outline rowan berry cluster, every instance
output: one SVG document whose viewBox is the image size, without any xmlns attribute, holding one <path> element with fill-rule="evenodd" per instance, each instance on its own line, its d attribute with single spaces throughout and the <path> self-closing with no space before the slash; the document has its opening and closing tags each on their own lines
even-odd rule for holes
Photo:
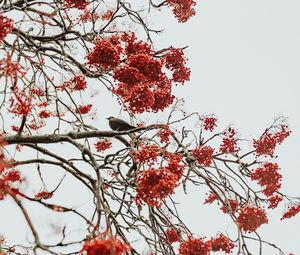
<svg viewBox="0 0 300 255">
<path fill-rule="evenodd" d="M 17 62 L 13 61 L 11 56 L 9 55 L 7 55 L 7 56 L 0 60 L 0 76 L 10 77 L 14 80 L 18 79 L 19 76 L 21 78 L 25 76 L 26 72 L 22 66 Z M 0 38 L 0 42 L 1 44 L 1 40 Z M 1 15 L 0 17 L 1 19 Z M 0 33 L 1 34 L 1 31 Z M 0 36 L 1 38 L 1 35 Z"/>
<path fill-rule="evenodd" d="M 223 153 L 232 153 L 236 152 L 239 148 L 237 147 L 237 143 L 238 139 L 236 137 L 236 131 L 232 128 L 227 128 L 229 129 L 222 134 L 224 135 L 222 143 L 220 147 L 220 151 Z"/>
<path fill-rule="evenodd" d="M 47 118 L 51 117 L 52 115 L 49 111 L 45 110 L 41 110 L 43 111 L 39 112 L 39 117 L 43 119 L 44 117 L 44 119 Z"/>
<path fill-rule="evenodd" d="M 153 93 L 150 88 L 146 84 L 142 84 L 131 87 L 125 83 L 121 83 L 113 90 L 115 94 L 116 94 L 123 98 L 124 101 L 128 106 L 131 112 L 136 113 L 141 113 L 145 111 L 150 111 L 154 104 L 155 100 Z"/>
<path fill-rule="evenodd" d="M 211 133 L 217 125 L 217 123 L 216 125 L 217 119 L 214 117 L 205 117 L 202 121 L 203 126 L 204 130 L 209 130 Z"/>
<path fill-rule="evenodd" d="M 164 168 L 166 169 L 172 173 L 176 176 L 178 181 L 180 180 L 183 174 L 183 172 L 186 166 L 185 164 L 182 164 L 182 158 L 183 158 L 181 154 L 171 153 L 165 153 L 165 158 L 167 159 L 168 163 L 168 165 Z"/>
<path fill-rule="evenodd" d="M 101 18 L 101 17 L 98 13 L 94 12 L 89 11 L 91 10 L 85 9 L 84 9 L 83 13 L 78 17 L 78 21 L 81 23 L 94 22 Z"/>
<path fill-rule="evenodd" d="M 179 231 L 173 228 L 168 228 L 166 231 L 166 237 L 168 242 L 172 244 L 172 243 L 179 242 L 181 240 L 181 236 Z"/>
<path fill-rule="evenodd" d="M 268 219 L 265 212 L 263 208 L 251 206 L 246 206 L 241 209 L 239 214 L 237 218 L 237 221 L 239 228 L 247 232 L 253 232 L 257 230 L 257 228 L 264 224 L 268 223 Z"/>
<path fill-rule="evenodd" d="M 137 194 L 135 198 L 138 205 L 143 201 L 150 206 L 154 206 L 159 207 L 164 199 L 168 196 L 174 193 L 174 189 L 178 186 L 178 177 L 166 168 L 157 169 L 151 168 L 144 171 L 138 175 L 137 180 Z"/>
<path fill-rule="evenodd" d="M 203 166 L 207 167 L 211 166 L 213 159 L 214 150 L 212 147 L 208 146 L 202 146 L 195 149 L 191 152 L 191 155 L 196 159 L 197 163 Z"/>
<path fill-rule="evenodd" d="M 92 67 L 99 68 L 104 72 L 113 71 L 113 78 L 118 82 L 113 86 L 112 91 L 120 97 L 122 102 L 127 106 L 127 110 L 133 113 L 141 113 L 147 111 L 151 111 L 156 112 L 164 109 L 173 103 L 175 97 L 172 94 L 172 85 L 175 83 L 183 83 L 189 79 L 190 73 L 190 69 L 185 66 L 186 60 L 181 49 L 170 49 L 164 56 L 156 57 L 156 52 L 151 49 L 151 45 L 137 39 L 134 33 L 125 33 L 121 35 L 116 35 L 107 39 L 96 39 L 95 46 L 91 52 L 87 56 L 87 64 Z M 168 77 L 164 70 L 169 70 L 173 77 Z"/>
<path fill-rule="evenodd" d="M 48 109 L 49 103 L 49 97 L 45 97 L 47 96 L 45 89 L 40 88 L 36 84 L 32 84 L 32 86 L 25 86 L 22 88 L 15 86 L 11 87 L 12 91 L 9 100 L 10 103 L 8 107 L 8 112 L 20 117 L 25 116 L 27 117 L 26 122 L 26 127 L 32 130 L 38 130 L 46 125 L 45 120 L 51 117 L 57 117 L 59 112 L 53 112 Z M 17 132 L 19 131 L 19 127 L 15 125 L 12 125 L 12 130 Z M 49 92 L 48 88 L 47 90 L 48 94 Z M 60 112 L 59 115 L 63 115 Z"/>
<path fill-rule="evenodd" d="M 172 104 L 176 96 L 172 95 L 172 82 L 167 77 L 163 77 L 160 81 L 157 82 L 157 86 L 155 90 L 153 91 L 154 97 L 154 102 L 151 108 L 152 111 L 155 112 L 161 111 L 165 109 Z"/>
<path fill-rule="evenodd" d="M 162 129 L 158 132 L 158 136 L 160 139 L 160 143 L 166 143 L 168 144 L 170 140 L 170 136 L 174 135 L 174 132 L 172 131 L 171 130 L 167 125 L 166 127 Z"/>
<path fill-rule="evenodd" d="M 135 68 L 143 78 L 149 82 L 153 82 L 158 81 L 163 75 L 161 68 L 162 70 L 162 63 L 161 61 L 143 53 L 137 53 L 135 54 L 129 55 L 128 59 L 128 63 L 129 67 Z M 122 82 L 116 74 L 115 78 L 121 82 Z M 131 75 L 130 72 L 129 75 Z"/>
<path fill-rule="evenodd" d="M 13 92 L 13 96 L 10 99 L 10 105 L 8 111 L 16 115 L 18 115 L 27 116 L 31 111 L 33 107 L 32 102 L 32 97 L 29 95 L 24 91 L 19 91 L 16 87 Z"/>
<path fill-rule="evenodd" d="M 81 10 L 86 8 L 87 6 L 90 2 L 86 0 L 64 0 L 64 4 L 66 8 L 76 8 Z"/>
<path fill-rule="evenodd" d="M 283 199 L 283 196 L 279 195 L 274 195 L 270 197 L 269 196 L 268 201 L 269 204 L 268 208 L 271 209 L 275 209 Z"/>
<path fill-rule="evenodd" d="M 182 255 L 209 255 L 211 250 L 211 243 L 206 241 L 202 238 L 195 238 L 189 237 L 187 241 L 181 243 L 179 249 L 179 254 Z"/>
<path fill-rule="evenodd" d="M 32 130 L 37 130 L 45 126 L 47 124 L 44 122 L 36 122 L 34 119 L 32 122 L 27 124 L 28 127 Z"/>
<path fill-rule="evenodd" d="M 11 33 L 14 27 L 14 23 L 13 20 L 5 16 L 0 12 L 0 43 L 2 43 L 6 36 L 10 33 Z"/>
<path fill-rule="evenodd" d="M 121 35 L 122 39 L 122 40 L 125 44 L 124 48 L 125 54 L 127 56 L 139 54 L 151 55 L 151 54 L 155 53 L 154 50 L 151 49 L 151 45 L 149 43 L 138 40 L 137 39 L 134 33 L 125 33 Z"/>
<path fill-rule="evenodd" d="M 233 212 L 237 211 L 238 207 L 238 202 L 234 199 L 227 199 L 225 202 L 226 205 L 223 205 L 221 208 L 221 210 L 225 213 L 235 213 Z"/>
<path fill-rule="evenodd" d="M 281 125 L 281 130 L 275 133 L 266 132 L 261 138 L 257 140 L 253 139 L 253 146 L 255 149 L 256 155 L 259 156 L 264 155 L 269 156 L 273 156 L 277 145 L 280 144 L 290 135 L 291 131 L 289 130 L 287 125 Z"/>
<path fill-rule="evenodd" d="M 185 66 L 186 64 L 186 58 L 184 57 L 184 53 L 182 49 L 173 48 L 164 56 L 165 60 L 165 64 L 166 68 L 167 68 L 173 72 L 173 76 L 172 80 L 175 82 L 182 83 L 182 85 L 185 81 L 189 80 L 190 74 L 190 69 Z"/>
<path fill-rule="evenodd" d="M 45 109 L 48 105 L 49 104 L 45 101 L 41 102 L 42 98 L 46 95 L 44 90 L 41 89 L 36 87 L 37 88 L 26 88 L 20 89 L 16 86 L 12 88 L 12 95 L 9 100 L 10 102 L 8 109 L 9 112 L 15 114 L 15 115 L 28 116 L 36 106 L 40 108 L 44 108 L 39 114 L 40 119 L 41 118 L 49 118 L 52 114 Z M 28 123 L 28 128 L 29 126 L 30 125 L 34 123 Z M 38 104 L 37 100 L 41 100 Z"/>
<path fill-rule="evenodd" d="M 67 89 L 67 88 L 70 89 L 71 92 L 76 91 L 82 91 L 86 89 L 87 87 L 87 83 L 85 77 L 81 75 L 76 75 L 78 76 L 75 76 L 71 79 L 70 80 L 63 83 L 59 88 L 63 91 Z"/>
<path fill-rule="evenodd" d="M 281 220 L 293 217 L 299 213 L 300 211 L 300 203 L 296 204 L 298 205 L 289 206 L 287 210 L 283 215 L 281 218 Z"/>
<path fill-rule="evenodd" d="M 233 242 L 227 237 L 221 233 L 216 237 L 212 239 L 211 238 L 210 244 L 211 242 L 211 251 L 215 252 L 219 251 L 223 251 L 227 254 L 230 254 L 234 248 L 235 246 Z"/>
<path fill-rule="evenodd" d="M 75 111 L 76 113 L 85 114 L 89 113 L 92 107 L 92 104 L 89 104 L 85 105 L 78 105 Z"/>
<path fill-rule="evenodd" d="M 173 12 L 174 16 L 178 19 L 179 22 L 185 22 L 191 17 L 195 15 L 195 11 L 194 7 L 196 4 L 196 2 L 192 0 L 167 0 L 168 4 L 173 7 Z"/>
<path fill-rule="evenodd" d="M 86 255 L 113 255 L 111 254 L 118 255 L 123 255 L 127 254 L 130 250 L 130 248 L 121 241 L 113 238 L 103 240 L 94 238 L 96 239 L 86 242 L 80 252 L 81 254 Z"/>
<path fill-rule="evenodd" d="M 110 20 L 111 19 L 113 15 L 113 11 L 112 10 L 108 10 L 100 16 L 102 20 Z"/>
<path fill-rule="evenodd" d="M 7 161 L 3 152 L 3 148 L 6 144 L 2 137 L 0 135 L 0 200 L 4 199 L 5 196 L 9 193 L 13 192 L 12 189 L 13 189 L 12 184 L 18 181 L 20 181 L 21 177 L 20 178 L 20 173 L 11 167 L 10 163 Z"/>
<path fill-rule="evenodd" d="M 158 156 L 159 156 L 159 151 L 160 151 L 158 146 L 154 144 L 142 144 L 138 150 L 136 151 L 132 151 L 131 153 L 133 157 L 133 160 L 136 162 L 143 163 L 141 164 L 147 163 L 151 165 L 152 163 L 156 161 Z"/>
<path fill-rule="evenodd" d="M 254 180 L 258 181 L 259 185 L 263 186 L 265 187 L 263 191 L 262 192 L 267 196 L 271 196 L 280 189 L 281 185 L 282 175 L 278 173 L 279 168 L 277 164 L 275 163 L 265 163 L 262 167 L 258 168 L 253 172 L 251 174 L 251 179 Z"/>
<path fill-rule="evenodd" d="M 35 97 L 41 97 L 46 95 L 45 91 L 40 88 L 31 88 L 30 90 L 30 94 Z"/>
<path fill-rule="evenodd" d="M 189 236 L 187 240 L 180 243 L 179 250 L 179 255 L 208 255 L 212 252 L 217 252 L 222 251 L 228 254 L 232 252 L 235 246 L 233 242 L 227 237 L 221 233 L 215 237 L 210 239 L 211 240 L 205 240 L 205 238 L 195 238 L 191 236 Z M 173 242 L 170 241 L 170 243 L 180 241 L 181 237 L 179 233 L 174 229 L 170 229 L 170 233 L 172 237 Z"/>
<path fill-rule="evenodd" d="M 121 57 L 120 55 L 122 51 L 122 49 L 120 45 L 120 40 L 119 36 L 112 36 L 111 38 L 104 40 L 97 38 L 94 43 L 96 45 L 93 49 L 86 57 L 88 61 L 87 64 L 101 69 L 104 71 L 108 71 L 111 70 L 119 65 L 121 61 Z"/>
<path fill-rule="evenodd" d="M 95 147 L 97 152 L 102 152 L 112 147 L 112 143 L 111 140 L 104 138 L 105 139 L 101 139 L 94 144 Z"/>
</svg>

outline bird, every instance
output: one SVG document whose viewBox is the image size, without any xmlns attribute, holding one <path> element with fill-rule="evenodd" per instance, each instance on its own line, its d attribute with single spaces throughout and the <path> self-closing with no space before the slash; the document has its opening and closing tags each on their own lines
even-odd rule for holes
<svg viewBox="0 0 300 255">
<path fill-rule="evenodd" d="M 110 128 L 115 131 L 128 131 L 137 128 L 137 127 L 131 125 L 125 121 L 121 119 L 113 117 L 109 117 L 107 118 Z"/>
</svg>

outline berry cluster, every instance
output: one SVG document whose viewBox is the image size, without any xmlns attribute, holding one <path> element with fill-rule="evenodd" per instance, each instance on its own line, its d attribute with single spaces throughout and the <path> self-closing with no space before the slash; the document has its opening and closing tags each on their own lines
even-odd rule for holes
<svg viewBox="0 0 300 255">
<path fill-rule="evenodd" d="M 53 115 L 45 109 L 48 105 L 48 103 L 44 101 L 45 102 L 35 102 L 38 100 L 42 101 L 40 100 L 46 95 L 45 91 L 39 88 L 30 88 L 19 89 L 19 88 L 15 86 L 16 87 L 12 87 L 12 95 L 9 99 L 10 103 L 8 110 L 9 112 L 14 114 L 16 115 L 27 116 L 31 113 L 35 106 L 42 108 L 44 109 L 38 114 L 40 118 L 48 118 Z M 28 127 L 34 123 L 27 123 Z"/>
<path fill-rule="evenodd" d="M 2 43 L 5 38 L 8 34 L 12 32 L 14 25 L 14 24 L 13 20 L 5 16 L 1 13 L 0 14 L 0 43 Z"/>
<path fill-rule="evenodd" d="M 264 210 L 264 209 L 257 207 L 250 206 L 246 206 L 241 209 L 241 210 L 237 218 L 237 221 L 239 228 L 247 232 L 253 232 L 257 230 L 257 228 L 264 224 L 268 223 L 268 219 Z"/>
<path fill-rule="evenodd" d="M 281 185 L 281 183 L 282 175 L 278 173 L 279 168 L 277 164 L 275 163 L 265 163 L 262 167 L 258 168 L 253 172 L 251 174 L 251 179 L 254 180 L 258 181 L 259 185 L 263 186 L 265 187 L 263 191 L 263 193 L 267 196 L 271 196 L 280 189 Z"/>
<path fill-rule="evenodd" d="M 139 54 L 151 55 L 152 53 L 156 53 L 151 49 L 151 45 L 149 43 L 138 40 L 137 39 L 134 33 L 125 33 L 123 34 L 122 35 L 122 40 L 125 44 L 124 49 L 125 53 L 127 56 Z"/>
<path fill-rule="evenodd" d="M 204 130 L 209 130 L 211 133 L 217 125 L 217 123 L 216 125 L 217 119 L 214 117 L 205 117 L 202 121 L 203 126 Z"/>
<path fill-rule="evenodd" d="M 195 11 L 194 7 L 196 4 L 196 2 L 192 0 L 167 0 L 168 4 L 173 7 L 173 12 L 174 16 L 178 19 L 179 22 L 185 22 L 191 17 L 195 15 Z"/>
<path fill-rule="evenodd" d="M 101 17 L 98 13 L 94 12 L 89 11 L 91 10 L 85 9 L 84 9 L 83 13 L 79 15 L 81 16 L 78 17 L 79 24 L 80 23 L 94 22 L 101 18 Z"/>
<path fill-rule="evenodd" d="M 71 93 L 73 91 L 82 91 L 86 89 L 87 87 L 87 83 L 85 77 L 86 76 L 78 75 L 76 76 L 75 76 L 71 79 L 70 80 L 63 83 L 59 88 L 63 91 L 67 89 L 67 88 L 70 89 Z"/>
<path fill-rule="evenodd" d="M 187 241 L 181 243 L 179 249 L 179 254 L 182 255 L 209 255 L 209 254 L 211 250 L 211 243 L 206 241 L 202 238 L 195 238 L 189 237 Z"/>
<path fill-rule="evenodd" d="M 4 198 L 8 193 L 12 193 L 14 189 L 13 187 L 12 189 L 12 184 L 15 182 L 20 181 L 20 173 L 12 168 L 8 161 L 5 158 L 5 156 L 3 152 L 3 148 L 6 144 L 2 137 L 0 135 L 0 200 L 4 199 Z"/>
<path fill-rule="evenodd" d="M 120 101 L 127 106 L 127 110 L 133 113 L 142 113 L 146 111 L 151 111 L 156 112 L 164 109 L 173 103 L 175 97 L 172 94 L 172 85 L 175 83 L 183 83 L 189 79 L 190 75 L 190 69 L 185 66 L 186 60 L 181 49 L 177 49 L 171 48 L 165 55 L 159 56 L 151 48 L 150 44 L 137 40 L 134 33 L 125 33 L 121 35 L 116 35 L 106 39 L 96 39 L 95 46 L 91 52 L 87 55 L 88 65 L 92 67 L 99 68 L 104 72 L 113 71 L 113 77 L 117 82 L 111 90 L 120 97 Z M 168 70 L 172 77 L 170 77 L 163 71 Z"/>
<path fill-rule="evenodd" d="M 26 128 L 27 127 L 32 130 L 38 130 L 46 125 L 45 120 L 51 118 L 49 117 L 54 117 L 58 116 L 58 113 L 51 112 L 48 108 L 49 104 L 47 101 L 50 99 L 46 97 L 46 93 L 44 89 L 38 87 L 34 84 L 31 86 L 24 86 L 23 88 L 19 88 L 16 86 L 11 87 L 12 91 L 9 101 L 10 101 L 10 105 L 8 107 L 8 112 L 21 117 L 23 116 L 27 116 Z M 12 130 L 17 132 L 19 131 L 19 127 L 12 125 Z M 36 116 L 34 115 L 36 112 Z"/>
<path fill-rule="evenodd" d="M 164 199 L 168 196 L 174 193 L 174 189 L 178 186 L 178 177 L 166 168 L 158 169 L 151 168 L 144 171 L 138 175 L 137 182 L 137 194 L 135 198 L 138 205 L 143 201 L 150 206 L 154 206 L 159 207 Z"/>
<path fill-rule="evenodd" d="M 101 139 L 94 144 L 95 147 L 97 152 L 102 152 L 112 147 L 112 143 L 111 140 L 104 138 L 105 139 Z"/>
<path fill-rule="evenodd" d="M 107 10 L 106 12 L 101 15 L 101 19 L 104 20 L 110 20 L 111 19 L 113 15 L 113 11 L 111 10 Z"/>
<path fill-rule="evenodd" d="M 166 237 L 168 242 L 172 244 L 172 243 L 179 242 L 181 240 L 181 236 L 179 231 L 173 228 L 168 228 L 166 232 Z"/>
<path fill-rule="evenodd" d="M 283 199 L 284 198 L 280 195 L 274 195 L 270 197 L 269 196 L 268 201 L 269 205 L 268 208 L 271 209 L 275 209 Z"/>
<path fill-rule="evenodd" d="M 18 115 L 27 116 L 31 111 L 33 107 L 32 102 L 32 97 L 29 95 L 24 91 L 19 91 L 18 88 L 14 88 L 13 92 L 13 96 L 10 99 L 10 105 L 8 111 L 16 115 Z"/>
<path fill-rule="evenodd" d="M 173 48 L 164 56 L 165 60 L 165 64 L 166 68 L 167 68 L 173 72 L 173 76 L 172 80 L 175 82 L 182 83 L 182 85 L 185 81 L 189 80 L 190 74 L 190 69 L 185 66 L 186 64 L 186 59 L 184 56 L 183 50 L 181 49 Z"/>
<path fill-rule="evenodd" d="M 170 130 L 170 129 L 167 125 L 166 127 L 160 130 L 157 134 L 160 139 L 160 143 L 166 143 L 168 144 L 170 140 L 170 136 L 174 135 L 174 132 Z"/>
<path fill-rule="evenodd" d="M 236 131 L 232 128 L 227 128 L 229 129 L 222 134 L 224 135 L 222 143 L 220 147 L 220 151 L 223 153 L 232 153 L 236 152 L 239 148 L 238 149 L 237 144 Z"/>
<path fill-rule="evenodd" d="M 213 158 L 214 149 L 212 147 L 208 146 L 202 146 L 195 149 L 191 152 L 192 156 L 196 159 L 197 163 L 203 166 L 207 167 L 211 166 Z"/>
<path fill-rule="evenodd" d="M 281 220 L 293 217 L 300 212 L 300 203 L 297 203 L 299 204 L 293 206 L 289 206 L 287 211 L 285 212 L 281 218 Z"/>
<path fill-rule="evenodd" d="M 226 205 L 223 205 L 221 208 L 221 210 L 225 213 L 232 213 L 236 211 L 237 211 L 238 207 L 238 202 L 234 199 L 227 199 L 229 200 L 225 201 Z"/>
<path fill-rule="evenodd" d="M 85 243 L 83 247 L 80 252 L 81 254 L 88 255 L 123 255 L 127 254 L 130 250 L 130 248 L 122 242 L 113 238 L 103 240 L 101 239 L 95 239 L 97 238 Z"/>
<path fill-rule="evenodd" d="M 45 126 L 47 124 L 44 122 L 37 122 L 34 120 L 30 123 L 26 125 L 32 130 L 37 130 Z"/>
<path fill-rule="evenodd" d="M 81 10 L 85 9 L 90 2 L 86 0 L 64 0 L 64 3 L 65 7 L 69 9 L 70 8 L 76 8 Z"/>
<path fill-rule="evenodd" d="M 227 254 L 230 254 L 235 246 L 234 244 L 229 238 L 222 234 L 219 234 L 218 236 L 212 239 L 211 238 L 210 244 L 211 242 L 211 251 L 215 251 L 213 252 L 219 251 L 223 251 Z"/>
<path fill-rule="evenodd" d="M 89 105 L 78 105 L 75 111 L 77 113 L 81 114 L 85 114 L 89 113 L 92 107 L 92 104 L 87 104 Z"/>
<path fill-rule="evenodd" d="M 93 49 L 86 57 L 88 61 L 87 64 L 101 69 L 104 71 L 108 71 L 115 68 L 119 65 L 121 61 L 121 57 L 120 55 L 122 51 L 122 49 L 120 45 L 120 41 L 118 36 L 112 36 L 111 38 L 104 40 L 97 38 L 94 43 L 95 43 L 95 47 Z"/>
<path fill-rule="evenodd" d="M 172 173 L 176 176 L 178 181 L 180 180 L 183 174 L 184 169 L 186 165 L 185 164 L 181 164 L 182 162 L 182 156 L 181 154 L 171 153 L 166 153 L 165 156 L 168 162 L 168 165 L 164 168 L 166 169 Z"/>
<path fill-rule="evenodd" d="M 139 150 L 131 152 L 134 161 L 137 162 L 144 164 L 144 163 L 148 163 L 150 164 L 156 161 L 159 154 L 159 148 L 157 145 L 153 144 L 142 144 L 139 149 Z"/>
<path fill-rule="evenodd" d="M 25 76 L 26 72 L 22 66 L 17 62 L 13 61 L 11 56 L 9 55 L 7 55 L 7 56 L 0 60 L 0 76 L 10 77 L 14 80 L 18 80 L 17 79 L 19 76 L 21 78 Z M 0 44 L 1 42 L 1 31 L 0 33 Z M 0 17 L 1 19 L 1 14 Z"/>
<path fill-rule="evenodd" d="M 46 118 L 50 118 L 52 115 L 49 111 L 45 110 L 41 110 L 43 111 L 39 112 L 39 117 L 43 119 L 44 118 L 45 119 Z"/>
<path fill-rule="evenodd" d="M 281 125 L 281 130 L 273 134 L 273 133 L 266 132 L 262 137 L 258 140 L 253 139 L 253 146 L 255 150 L 257 156 L 265 155 L 269 156 L 273 156 L 273 155 L 275 151 L 276 145 L 280 144 L 290 135 L 291 131 L 289 130 L 287 125 Z"/>
</svg>

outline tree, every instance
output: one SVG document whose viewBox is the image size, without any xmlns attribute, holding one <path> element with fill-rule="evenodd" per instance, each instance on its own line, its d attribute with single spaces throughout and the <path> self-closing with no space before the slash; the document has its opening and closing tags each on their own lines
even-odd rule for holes
<svg viewBox="0 0 300 255">
<path fill-rule="evenodd" d="M 257 230 L 268 221 L 267 211 L 275 209 L 283 201 L 289 204 L 281 219 L 291 218 L 300 211 L 299 201 L 280 192 L 282 175 L 276 161 L 275 150 L 291 133 L 284 118 L 278 118 L 258 137 L 249 142 L 239 137 L 235 129 L 230 126 L 222 130 L 215 115 L 204 116 L 196 112 L 186 115 L 182 100 L 174 95 L 174 87 L 183 85 L 191 78 L 183 48 L 172 47 L 156 50 L 153 36 L 162 32 L 151 27 L 146 19 L 153 13 L 159 17 L 159 11 L 172 10 L 175 17 L 179 22 L 185 22 L 195 14 L 195 2 L 189 0 L 145 1 L 142 5 L 124 1 L 108 2 L 78 0 L 52 1 L 5 1 L 1 3 L 0 25 L 1 61 L 1 105 L 0 200 L 14 202 L 31 232 L 27 244 L 15 244 L 10 240 L 0 239 L 0 254 L 135 254 L 157 254 L 204 255 L 216 252 L 242 254 L 262 254 L 262 247 L 268 245 L 280 254 L 285 254 L 280 248 L 261 237 Z M 218 211 L 235 224 L 234 232 L 226 234 L 222 228 L 216 235 L 205 237 L 192 232 L 182 220 L 177 209 L 178 205 L 174 197 L 175 191 L 182 190 L 188 195 L 190 190 L 199 186 L 205 188 L 207 193 L 203 206 L 215 206 Z M 119 105 L 120 111 L 130 117 L 131 125 L 137 127 L 124 131 L 104 130 L 95 127 L 99 113 L 108 114 L 113 105 Z M 33 218 L 36 209 L 54 219 L 63 216 L 63 228 L 57 228 L 53 239 Z M 139 117 L 150 113 L 163 113 L 166 121 L 162 123 L 138 123 Z M 87 202 L 85 207 L 68 201 L 67 197 L 60 195 L 68 190 L 75 199 L 82 193 Z M 101 103 L 109 95 L 113 95 L 107 109 L 100 109 Z M 74 220 L 80 227 L 73 234 Z"/>
</svg>

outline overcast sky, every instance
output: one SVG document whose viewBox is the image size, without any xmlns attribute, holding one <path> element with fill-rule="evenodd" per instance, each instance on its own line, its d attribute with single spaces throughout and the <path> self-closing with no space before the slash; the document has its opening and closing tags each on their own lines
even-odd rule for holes
<svg viewBox="0 0 300 255">
<path fill-rule="evenodd" d="M 300 107 L 299 99 L 300 91 L 299 87 L 300 81 L 300 0 L 253 0 L 249 1 L 239 0 L 203 0 L 197 2 L 197 15 L 185 24 L 178 24 L 172 16 L 159 19 L 162 27 L 166 27 L 165 31 L 155 43 L 165 48 L 171 44 L 175 47 L 188 46 L 187 53 L 192 71 L 191 82 L 180 89 L 180 95 L 186 99 L 186 107 L 189 112 L 197 111 L 203 114 L 215 113 L 222 125 L 233 123 L 242 137 L 250 139 L 259 136 L 272 122 L 275 116 L 283 115 L 289 118 L 289 123 L 293 132 L 291 137 L 277 150 L 279 164 L 283 175 L 283 192 L 299 197 L 300 163 L 299 151 L 300 137 Z M 284 222 L 279 221 L 283 207 L 270 216 L 271 224 L 261 228 L 261 232 L 267 240 L 276 243 L 286 251 L 290 251 L 295 254 L 300 254 L 299 242 L 300 216 Z M 197 192 L 193 192 L 186 207 L 183 211 L 183 217 L 196 233 L 202 234 L 210 230 L 209 226 L 218 224 L 224 217 L 210 219 L 210 211 L 202 206 L 200 198 L 198 208 L 194 200 L 199 198 Z M 0 217 L 0 232 L 11 225 Z M 3 204 L 0 208 L 0 215 L 4 212 L 7 217 L 10 212 Z M 111 100 L 106 98 L 101 103 L 105 104 Z M 9 233 L 13 234 L 16 230 L 10 229 Z M 265 255 L 274 255 L 266 252 Z"/>
</svg>

